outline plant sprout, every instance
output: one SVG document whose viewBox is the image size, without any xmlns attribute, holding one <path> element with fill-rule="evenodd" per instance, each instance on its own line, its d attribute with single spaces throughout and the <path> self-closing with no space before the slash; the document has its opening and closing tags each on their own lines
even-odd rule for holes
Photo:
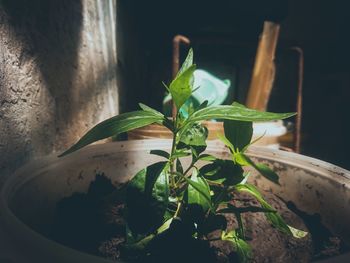
<svg viewBox="0 0 350 263">
<path fill-rule="evenodd" d="M 95 141 L 120 134 L 128 131 L 155 123 L 164 126 L 172 132 L 172 144 L 169 152 L 155 149 L 150 153 L 161 156 L 164 160 L 150 165 L 138 172 L 128 183 L 126 193 L 126 242 L 125 249 L 128 254 L 135 257 L 152 253 L 152 243 L 180 222 L 188 228 L 187 234 L 191 238 L 197 240 L 208 240 L 208 234 L 216 229 L 221 231 L 220 239 L 231 242 L 240 262 L 249 262 L 252 257 L 252 250 L 246 239 L 244 224 L 242 218 L 242 213 L 253 212 L 259 212 L 264 213 L 273 226 L 284 233 L 299 238 L 304 237 L 307 233 L 287 225 L 279 214 L 268 204 L 255 186 L 247 182 L 249 174 L 242 168 L 251 167 L 272 182 L 278 184 L 279 176 L 267 166 L 261 163 L 255 163 L 245 153 L 251 142 L 253 131 L 253 122 L 278 120 L 290 117 L 295 113 L 280 113 L 262 112 L 250 109 L 236 102 L 231 105 L 208 106 L 206 101 L 193 110 L 186 117 L 182 113 L 181 108 L 190 97 L 194 89 L 193 84 L 193 73 L 196 67 L 193 63 L 193 52 L 190 50 L 185 61 L 174 80 L 166 87 L 172 97 L 177 109 L 177 114 L 172 120 L 166 117 L 161 112 L 139 103 L 141 110 L 121 114 L 106 120 L 97 125 L 85 134 L 78 142 L 60 156 L 71 153 Z M 224 120 L 224 134 L 217 137 L 229 148 L 231 158 L 227 160 L 219 159 L 212 155 L 206 153 L 208 131 L 206 127 L 201 124 L 204 120 Z M 241 192 L 248 193 L 259 202 L 261 206 L 236 206 L 231 203 L 232 196 Z M 232 213 L 236 218 L 238 227 L 234 229 L 227 229 L 227 223 L 223 214 Z M 183 164 L 183 158 L 190 158 L 190 164 L 185 168 Z M 207 163 L 201 167 L 198 163 Z"/>
</svg>

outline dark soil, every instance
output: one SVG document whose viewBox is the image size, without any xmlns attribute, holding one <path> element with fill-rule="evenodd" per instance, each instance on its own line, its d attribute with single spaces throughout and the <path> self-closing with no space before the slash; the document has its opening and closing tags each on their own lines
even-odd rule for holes
<svg viewBox="0 0 350 263">
<path fill-rule="evenodd" d="M 266 219 L 264 213 L 244 213 L 243 218 L 246 228 L 246 234 L 253 249 L 254 258 L 253 262 L 307 262 L 311 261 L 313 250 L 311 239 L 309 235 L 305 238 L 299 239 L 294 238 L 282 233 L 271 226 L 271 225 Z M 279 212 L 286 222 L 286 223 L 304 231 L 308 231 L 301 218 L 300 218 L 286 207 L 284 202 L 274 195 L 268 192 L 262 192 L 263 195 L 268 202 Z M 257 201 L 246 194 L 240 194 L 235 200 L 236 206 L 260 206 Z M 235 218 L 231 213 L 227 216 L 229 224 L 228 225 L 229 229 L 236 228 L 236 222 Z M 217 241 L 219 250 L 222 245 L 223 245 L 224 241 Z M 227 247 L 232 250 L 231 246 Z"/>
<path fill-rule="evenodd" d="M 63 244 L 76 249 L 115 260 L 125 259 L 124 245 L 125 241 L 124 202 L 125 185 L 114 186 L 109 179 L 102 175 L 97 175 L 95 181 L 91 183 L 87 193 L 76 193 L 69 197 L 62 199 L 57 206 L 55 219 L 52 229 L 51 238 Z M 262 192 L 268 202 L 280 213 L 287 223 L 297 228 L 308 231 L 310 235 L 302 239 L 296 239 L 288 236 L 273 228 L 262 213 L 245 213 L 243 219 L 245 224 L 248 241 L 252 247 L 254 256 L 253 262 L 308 262 L 318 259 L 339 254 L 346 249 L 340 239 L 332 235 L 320 222 L 320 217 L 316 215 L 311 216 L 298 210 L 291 202 L 286 204 L 276 196 L 268 192 Z M 137 262 L 211 262 L 237 262 L 236 255 L 228 241 L 200 241 L 183 234 L 185 230 L 180 222 L 173 222 L 170 230 L 153 240 L 150 246 L 153 257 L 140 258 Z M 251 205 L 258 206 L 258 202 L 247 195 L 243 194 L 235 197 L 234 205 Z M 234 228 L 238 225 L 234 215 L 226 215 L 229 230 Z M 212 232 L 209 239 L 215 239 L 219 237 L 219 232 Z M 132 260 L 129 255 L 128 260 L 136 263 L 136 259 Z"/>
<path fill-rule="evenodd" d="M 99 247 L 103 242 L 120 236 L 124 236 L 125 230 L 125 225 L 123 219 L 123 185 L 116 187 L 103 175 L 97 175 L 95 180 L 90 185 L 87 193 L 75 193 L 71 196 L 63 199 L 57 204 L 56 213 L 51 233 L 51 237 L 55 240 L 70 247 L 83 251 L 95 254 L 100 254 Z"/>
</svg>

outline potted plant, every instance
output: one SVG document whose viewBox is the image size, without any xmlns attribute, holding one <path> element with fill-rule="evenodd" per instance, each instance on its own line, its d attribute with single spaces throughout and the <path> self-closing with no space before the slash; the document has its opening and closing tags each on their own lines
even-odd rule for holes
<svg viewBox="0 0 350 263">
<path fill-rule="evenodd" d="M 160 262 L 164 251 L 170 252 L 166 248 L 159 250 L 162 243 L 166 243 L 172 240 L 169 244 L 195 243 L 195 241 L 209 241 L 208 235 L 215 230 L 221 230 L 220 239 L 230 241 L 238 257 L 240 262 L 249 262 L 252 256 L 251 248 L 246 241 L 245 229 L 242 218 L 242 213 L 255 212 L 264 213 L 273 226 L 284 233 L 299 238 L 305 237 L 307 233 L 287 225 L 274 208 L 265 201 L 263 196 L 254 185 L 247 183 L 249 174 L 242 168 L 251 166 L 263 176 L 275 183 L 279 183 L 279 176 L 267 166 L 261 163 L 255 163 L 245 153 L 251 142 L 253 131 L 252 121 L 266 121 L 283 119 L 295 115 L 291 113 L 280 114 L 251 110 L 236 102 L 231 105 L 208 107 L 206 101 L 196 108 L 186 117 L 181 113 L 181 108 L 190 97 L 193 90 L 193 73 L 196 67 L 193 63 L 192 49 L 186 59 L 176 77 L 167 88 L 178 110 L 174 119 L 170 120 L 161 113 L 141 103 L 141 110 L 122 114 L 107 120 L 94 127 L 73 146 L 65 152 L 61 156 L 71 153 L 95 141 L 109 137 L 154 123 L 161 125 L 170 130 L 172 134 L 172 142 L 170 152 L 155 149 L 150 152 L 160 156 L 165 160 L 150 165 L 138 172 L 129 182 L 126 189 L 126 242 L 123 249 L 126 257 L 150 259 L 150 262 Z M 208 154 L 203 153 L 207 146 L 208 129 L 200 123 L 212 119 L 223 119 L 225 135 L 218 135 L 220 140 L 229 148 L 231 155 L 230 160 L 222 160 Z M 239 207 L 239 204 L 232 203 L 235 193 L 246 192 L 253 196 L 259 202 L 261 206 L 247 206 Z M 235 229 L 229 229 L 226 218 L 222 215 L 226 213 L 232 213 L 236 218 L 239 226 Z M 192 161 L 188 167 L 183 166 L 181 159 L 189 155 Z M 209 162 L 201 168 L 197 165 L 201 161 Z"/>
<path fill-rule="evenodd" d="M 350 218 L 346 211 L 341 211 L 337 202 L 332 205 L 329 198 L 320 195 L 319 190 L 334 191 L 344 183 L 343 190 L 337 198 L 350 197 L 348 172 L 340 169 L 327 170 L 327 165 L 321 162 L 314 165 L 312 159 L 304 160 L 296 154 L 259 150 L 248 153 L 251 142 L 253 121 L 264 121 L 288 118 L 294 113 L 281 114 L 255 111 L 238 104 L 209 107 L 204 102 L 185 119 L 178 110 L 177 117 L 173 120 L 166 119 L 164 115 L 140 103 L 141 110 L 122 114 L 107 120 L 95 126 L 74 145 L 60 156 L 74 153 L 64 158 L 49 159 L 20 170 L 1 190 L 2 199 L 0 203 L 2 216 L 1 220 L 13 238 L 27 247 L 23 252 L 37 262 L 49 259 L 53 262 L 75 262 L 80 259 L 86 262 L 105 262 L 100 259 L 67 249 L 52 242 L 28 229 L 20 220 L 44 235 L 48 236 L 57 206 L 61 199 L 75 192 L 92 192 L 95 196 L 99 191 L 93 191 L 92 183 L 97 172 L 102 172 L 116 184 L 125 185 L 118 193 L 125 193 L 125 242 L 119 247 L 125 260 L 142 260 L 152 262 L 177 262 L 181 259 L 185 262 L 212 262 L 213 255 L 208 249 L 208 241 L 223 240 L 233 249 L 236 262 L 249 262 L 253 255 L 242 218 L 245 214 L 262 213 L 278 231 L 296 238 L 306 238 L 307 233 L 288 225 L 274 208 L 265 199 L 256 186 L 276 192 L 287 200 L 293 200 L 301 209 L 320 210 L 328 221 L 333 217 L 320 205 L 315 206 L 316 200 L 309 189 L 315 187 L 319 204 L 326 204 L 325 208 L 331 212 L 335 209 L 344 220 Z M 171 142 L 150 141 L 110 143 L 106 145 L 98 145 L 73 153 L 90 143 L 153 123 L 163 125 L 171 131 L 173 135 Z M 179 110 L 191 93 L 192 74 L 195 67 L 189 55 L 177 75 L 168 88 Z M 208 131 L 200 122 L 211 119 L 224 119 L 225 134 L 218 137 L 224 144 L 206 143 Z M 243 192 L 256 199 L 257 205 L 242 204 L 236 200 Z M 237 224 L 235 229 L 227 221 L 226 214 L 232 214 Z M 338 232 L 350 233 L 345 221 L 340 229 L 333 225 L 334 229 Z M 283 175 L 282 180 L 270 167 L 278 168 L 279 173 Z M 331 175 L 338 178 L 332 184 L 327 184 Z M 43 251 L 41 255 L 36 255 L 38 247 Z M 117 176 L 112 176 L 117 172 L 122 173 Z M 137 171 L 136 176 L 130 173 Z"/>
</svg>

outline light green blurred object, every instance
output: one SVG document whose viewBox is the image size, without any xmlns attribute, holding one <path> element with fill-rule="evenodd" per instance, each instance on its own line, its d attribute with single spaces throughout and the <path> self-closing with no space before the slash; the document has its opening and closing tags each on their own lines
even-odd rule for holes
<svg viewBox="0 0 350 263">
<path fill-rule="evenodd" d="M 231 85 L 231 81 L 227 79 L 223 80 L 218 78 L 204 70 L 198 70 L 194 71 L 194 88 L 200 87 L 191 95 L 196 99 L 199 104 L 208 99 L 208 105 L 220 105 L 227 99 L 229 89 Z"/>
<path fill-rule="evenodd" d="M 193 92 L 191 97 L 185 104 L 181 109 L 182 113 L 186 116 L 190 107 L 195 107 L 199 105 L 206 100 L 208 101 L 208 105 L 214 106 L 215 105 L 221 105 L 226 99 L 228 97 L 229 89 L 231 85 L 231 81 L 228 79 L 222 80 L 218 78 L 204 70 L 198 69 L 194 71 L 194 84 L 193 86 L 195 91 Z M 164 107 L 163 111 L 167 116 L 171 111 L 171 103 L 170 105 L 171 97 L 169 93 L 164 99 L 163 102 Z"/>
</svg>

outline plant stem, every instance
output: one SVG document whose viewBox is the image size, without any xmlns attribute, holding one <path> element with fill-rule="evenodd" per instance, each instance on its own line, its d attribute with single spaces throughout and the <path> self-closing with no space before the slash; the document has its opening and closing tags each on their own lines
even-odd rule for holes
<svg viewBox="0 0 350 263">
<path fill-rule="evenodd" d="M 223 240 L 220 238 L 213 238 L 211 239 L 207 239 L 209 242 Z"/>
<path fill-rule="evenodd" d="M 239 237 L 244 240 L 245 240 L 245 232 L 243 223 L 242 218 L 240 213 L 235 213 L 236 218 L 237 218 L 239 233 Z"/>
<path fill-rule="evenodd" d="M 220 193 L 218 195 L 214 202 L 214 210 L 216 210 L 221 201 L 221 200 L 225 193 L 226 195 L 228 188 L 228 186 L 224 186 L 224 187 Z"/>
<path fill-rule="evenodd" d="M 170 157 L 170 170 L 171 186 L 174 187 L 175 187 L 175 177 L 174 177 L 176 166 L 175 168 L 175 163 L 173 157 L 174 153 L 175 155 L 176 147 L 176 137 L 177 133 L 175 131 L 173 134 L 172 145 Z"/>
<path fill-rule="evenodd" d="M 176 216 L 177 218 L 181 210 L 182 206 L 181 200 L 177 205 L 177 209 L 174 215 L 174 219 Z"/>
<path fill-rule="evenodd" d="M 179 183 L 181 183 L 181 181 L 184 177 L 186 177 L 186 175 L 194 166 L 195 168 L 194 164 L 195 166 L 195 162 L 192 162 L 189 167 L 185 170 L 175 183 L 175 186 L 178 188 Z M 182 181 L 182 182 L 186 182 L 184 181 Z"/>
<path fill-rule="evenodd" d="M 184 171 L 183 175 L 185 176 L 194 166 L 195 162 L 192 162 L 188 168 Z"/>
</svg>

